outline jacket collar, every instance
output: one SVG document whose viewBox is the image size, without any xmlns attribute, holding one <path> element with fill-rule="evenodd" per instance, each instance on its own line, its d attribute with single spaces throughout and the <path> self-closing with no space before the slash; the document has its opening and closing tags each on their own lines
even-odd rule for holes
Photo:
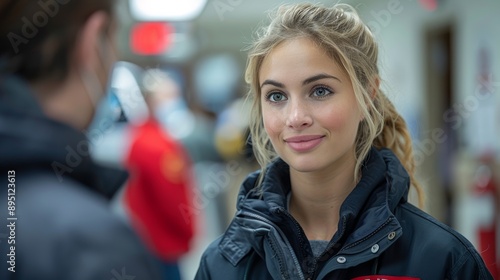
<svg viewBox="0 0 500 280">
<path fill-rule="evenodd" d="M 241 210 L 244 206 L 259 200 L 263 201 L 269 210 L 278 207 L 285 207 L 286 203 L 286 196 L 289 192 L 291 187 L 290 183 L 289 166 L 280 158 L 278 158 L 270 164 L 267 168 L 260 186 L 256 186 L 261 174 L 260 170 L 249 175 L 243 183 L 240 189 L 239 196 L 239 200 L 237 204 L 237 210 Z"/>
<path fill-rule="evenodd" d="M 340 215 L 339 229 L 334 238 L 335 242 L 342 239 L 342 243 L 356 251 L 361 249 L 354 244 L 371 246 L 369 242 L 364 242 L 369 235 L 380 239 L 385 233 L 376 231 L 384 227 L 393 232 L 400 233 L 400 226 L 393 214 L 395 208 L 401 201 L 405 201 L 408 194 L 409 180 L 408 175 L 395 155 L 388 149 L 377 150 L 372 148 L 362 167 L 362 177 L 360 181 L 341 206 Z M 242 185 L 239 195 L 237 204 L 238 216 L 250 211 L 258 214 L 273 223 L 278 224 L 283 220 L 275 214 L 277 209 L 285 207 L 286 201 L 286 196 L 290 189 L 289 166 L 279 158 L 272 163 L 268 167 L 260 189 L 255 186 L 261 171 L 255 172 L 249 175 Z M 219 246 L 224 256 L 235 266 L 259 241 L 252 237 L 254 235 L 246 233 L 241 224 L 234 219 L 223 237 Z M 258 230 L 259 224 L 253 224 L 254 228 Z"/>
</svg>

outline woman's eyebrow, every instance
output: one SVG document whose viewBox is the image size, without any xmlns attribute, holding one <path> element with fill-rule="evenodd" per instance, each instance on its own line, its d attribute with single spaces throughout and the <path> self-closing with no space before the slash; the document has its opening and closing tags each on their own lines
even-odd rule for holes
<svg viewBox="0 0 500 280">
<path fill-rule="evenodd" d="M 338 78 L 334 76 L 327 74 L 322 73 L 313 76 L 303 81 L 303 85 L 306 85 L 321 79 L 334 79 L 339 81 L 340 82 L 342 81 Z M 273 80 L 267 79 L 262 83 L 260 87 L 262 88 L 265 85 L 272 85 L 281 88 L 285 88 L 284 84 Z"/>
<path fill-rule="evenodd" d="M 284 84 L 281 83 L 273 80 L 268 80 L 270 79 L 266 80 L 262 83 L 260 87 L 262 88 L 265 85 L 271 85 L 281 88 L 285 88 Z"/>
<path fill-rule="evenodd" d="M 306 80 L 303 81 L 303 85 L 306 85 L 321 79 L 326 79 L 326 78 L 330 79 L 334 79 L 340 81 L 338 82 L 342 82 L 340 79 L 334 76 L 328 74 L 322 73 L 317 75 L 316 75 L 306 79 Z"/>
</svg>

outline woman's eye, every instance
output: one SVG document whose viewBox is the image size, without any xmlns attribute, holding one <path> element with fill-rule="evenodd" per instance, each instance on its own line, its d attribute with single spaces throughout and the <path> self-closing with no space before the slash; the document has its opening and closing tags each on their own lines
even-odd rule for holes
<svg viewBox="0 0 500 280">
<path fill-rule="evenodd" d="M 331 90 L 325 87 L 316 87 L 313 91 L 313 96 L 316 97 L 325 97 L 331 94 L 332 92 Z"/>
<path fill-rule="evenodd" d="M 284 94 L 277 92 L 273 92 L 275 93 L 270 93 L 267 98 L 272 102 L 280 102 L 286 100 L 286 96 Z"/>
</svg>

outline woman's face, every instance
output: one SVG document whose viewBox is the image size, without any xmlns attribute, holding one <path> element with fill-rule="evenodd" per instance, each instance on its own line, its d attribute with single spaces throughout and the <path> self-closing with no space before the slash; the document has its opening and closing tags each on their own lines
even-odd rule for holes
<svg viewBox="0 0 500 280">
<path fill-rule="evenodd" d="M 311 40 L 305 37 L 286 41 L 278 45 L 264 60 L 259 72 L 259 81 L 261 89 L 261 102 L 264 126 L 277 153 L 292 169 L 301 172 L 340 170 L 347 165 L 351 167 L 355 159 L 354 145 L 359 123 L 362 118 L 350 79 L 342 68 Z"/>
</svg>

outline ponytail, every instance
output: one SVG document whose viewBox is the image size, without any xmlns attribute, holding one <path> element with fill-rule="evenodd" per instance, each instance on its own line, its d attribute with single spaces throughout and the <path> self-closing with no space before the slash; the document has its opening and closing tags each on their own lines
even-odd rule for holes
<svg viewBox="0 0 500 280">
<path fill-rule="evenodd" d="M 422 187 L 415 177 L 416 167 L 415 161 L 413 155 L 413 150 L 411 137 L 406 123 L 400 114 L 396 110 L 394 106 L 384 93 L 383 94 L 380 90 L 377 96 L 383 118 L 383 123 L 381 132 L 374 140 L 373 145 L 377 148 L 388 148 L 396 155 L 410 176 L 410 183 L 417 193 L 419 207 L 423 208 L 425 199 L 424 191 Z"/>
</svg>

